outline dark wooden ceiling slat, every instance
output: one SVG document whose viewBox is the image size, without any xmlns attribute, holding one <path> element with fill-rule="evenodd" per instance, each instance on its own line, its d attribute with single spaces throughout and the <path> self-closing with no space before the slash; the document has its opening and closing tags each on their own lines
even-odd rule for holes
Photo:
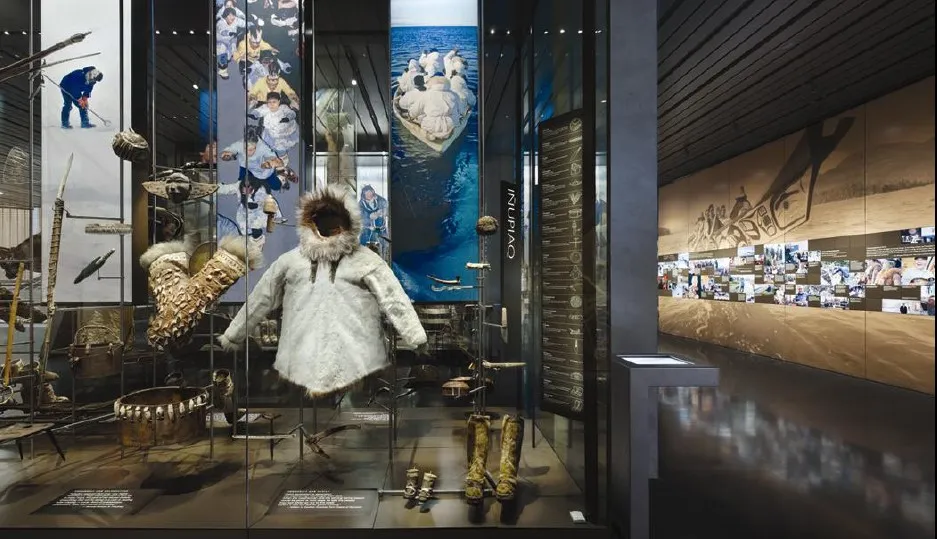
<svg viewBox="0 0 937 539">
<path fill-rule="evenodd" d="M 893 85 L 893 81 L 874 78 L 880 77 L 881 67 L 890 63 L 863 64 L 863 59 L 855 59 L 854 61 L 844 64 L 831 75 L 820 75 L 817 82 L 825 88 L 824 95 L 818 95 L 811 87 L 804 85 L 793 89 L 785 95 L 774 105 L 741 118 L 734 122 L 721 122 L 706 133 L 706 137 L 684 147 L 675 146 L 666 155 L 659 154 L 660 162 L 669 166 L 688 157 L 709 153 L 719 149 L 724 144 L 732 144 L 760 126 L 785 119 L 787 114 L 795 114 L 809 104 L 817 103 L 832 107 L 838 105 L 827 97 L 839 90 L 840 81 L 848 80 L 852 84 L 866 84 L 866 79 L 870 79 L 868 86 L 878 88 L 877 94 L 889 89 L 896 89 Z M 915 48 L 897 39 L 887 50 L 878 51 L 868 54 L 866 58 L 877 60 L 902 58 L 906 54 L 915 54 L 927 46 Z M 802 122 L 807 126 L 807 120 L 801 118 Z M 919 78 L 925 74 L 918 74 L 915 79 Z"/>
<path fill-rule="evenodd" d="M 352 72 L 352 75 L 357 83 L 353 88 L 355 97 L 356 109 L 357 114 L 360 107 L 359 102 L 363 105 L 367 112 L 370 120 L 370 130 L 365 127 L 364 136 L 375 135 L 381 138 L 384 136 L 381 130 L 379 116 L 376 111 L 380 111 L 380 116 L 386 116 L 386 109 L 379 104 L 375 107 L 373 96 L 370 95 L 357 59 L 346 47 L 345 49 L 345 60 Z"/>
<path fill-rule="evenodd" d="M 789 63 L 751 87 L 742 95 L 702 114 L 689 126 L 659 140 L 659 157 L 663 158 L 703 139 L 707 139 L 715 129 L 721 128 L 764 108 L 771 110 L 791 89 L 810 84 L 820 92 L 824 88 L 816 82 L 816 78 L 832 71 L 836 72 L 841 64 L 862 59 L 880 46 L 897 38 L 917 24 L 933 21 L 933 14 L 928 18 L 926 12 L 910 14 L 874 32 L 865 31 L 853 36 L 848 32 L 837 34 L 825 47 L 811 49 L 799 61 Z M 927 41 L 927 35 L 917 34 L 920 39 Z M 933 43 L 932 35 L 929 43 Z"/>
<path fill-rule="evenodd" d="M 508 88 L 515 76 L 516 71 L 519 67 L 518 58 L 518 54 L 510 54 L 509 61 L 500 78 L 495 76 L 489 83 L 491 87 L 497 89 L 492 95 L 496 96 L 493 107 L 491 104 L 485 106 L 487 114 L 496 119 L 500 114 L 502 103 L 504 103 Z M 496 121 L 486 122 L 487 128 L 486 137 L 488 137 L 495 126 L 500 123 Z M 491 140 L 490 137 L 485 140 Z"/>
<path fill-rule="evenodd" d="M 666 156 L 660 161 L 660 174 L 668 181 L 699 168 L 693 168 L 701 162 L 709 166 L 741 152 L 737 152 L 739 146 L 758 141 L 755 147 L 836 113 L 850 108 L 926 76 L 927 69 L 934 69 L 934 45 L 919 49 L 909 48 L 903 40 L 896 38 L 889 48 L 857 58 L 843 65 L 843 69 L 821 75 L 817 82 L 830 91 L 819 99 L 806 87 L 801 87 L 781 102 L 780 106 L 749 118 L 735 130 L 730 124 L 715 130 L 692 150 L 692 156 L 688 158 L 677 153 Z M 923 23 L 920 30 L 933 32 L 934 26 L 932 21 Z M 879 66 L 877 71 L 869 73 L 869 65 Z M 764 139 L 765 133 L 771 133 L 774 138 Z"/>
<path fill-rule="evenodd" d="M 724 27 L 717 39 L 712 40 L 713 46 L 706 49 L 695 51 L 693 55 L 701 58 L 697 61 L 687 61 L 687 65 L 694 64 L 691 67 L 672 74 L 661 82 L 658 100 L 660 113 L 669 110 L 673 105 L 673 95 L 681 91 L 693 93 L 733 64 L 760 49 L 762 42 L 769 36 L 790 24 L 815 4 L 816 0 L 797 0 L 792 2 L 775 2 L 755 14 L 748 13 L 752 17 L 744 20 L 741 16 L 737 19 L 742 27 L 728 26 Z M 746 12 L 754 11 L 755 5 L 746 8 Z"/>
<path fill-rule="evenodd" d="M 682 159 L 681 155 L 693 155 L 710 151 L 728 137 L 727 133 L 744 133 L 749 130 L 749 126 L 765 118 L 776 120 L 782 119 L 791 105 L 803 100 L 825 102 L 832 106 L 836 104 L 824 101 L 824 97 L 833 91 L 832 85 L 845 78 L 856 81 L 861 81 L 863 77 L 874 77 L 881 66 L 890 64 L 893 59 L 902 57 L 907 51 L 917 51 L 932 45 L 913 38 L 909 39 L 904 36 L 896 36 L 891 43 L 881 44 L 881 49 L 868 51 L 863 55 L 841 65 L 827 73 L 819 73 L 811 84 L 803 84 L 788 88 L 787 92 L 778 96 L 777 101 L 743 116 L 726 116 L 714 119 L 695 139 L 675 140 L 665 148 L 661 145 L 659 156 L 662 162 L 673 158 Z M 879 79 L 878 85 L 894 89 L 891 81 Z M 859 75 L 853 77 L 852 70 L 859 70 Z M 822 93 L 818 92 L 816 88 L 823 88 Z M 922 72 L 919 77 L 927 74 Z"/>
<path fill-rule="evenodd" d="M 658 25 L 658 51 L 673 50 L 683 42 L 699 25 L 701 21 L 706 19 L 720 5 L 719 1 L 704 2 L 693 0 L 677 0 L 677 4 L 672 11 L 664 12 L 670 15 Z M 659 60 L 664 57 L 661 53 Z"/>
<path fill-rule="evenodd" d="M 817 0 L 805 8 L 802 0 L 778 2 L 786 11 L 766 22 L 764 11 L 759 17 L 746 18 L 744 14 L 718 22 L 701 18 L 704 4 L 709 4 L 710 18 L 725 15 L 726 3 L 713 0 L 695 2 L 693 19 L 689 25 L 678 19 L 689 9 L 680 2 L 666 4 L 668 12 L 659 12 L 659 124 L 658 135 L 659 183 L 665 183 L 764 144 L 838 112 L 934 74 L 934 2 L 930 0 Z M 722 35 L 709 29 L 722 26 Z M 731 32 L 731 39 L 720 39 Z"/>
<path fill-rule="evenodd" d="M 670 108 L 659 111 L 659 139 L 668 136 L 672 128 L 682 126 L 682 122 L 696 117 L 722 97 L 737 95 L 775 69 L 778 64 L 813 48 L 815 44 L 861 19 L 868 12 L 847 8 L 857 5 L 869 6 L 875 3 L 867 0 L 844 0 L 839 5 L 843 9 L 833 9 L 838 5 L 833 2 L 826 2 L 813 9 L 796 24 L 789 25 L 766 41 L 750 54 L 729 66 L 703 85 L 672 90 L 668 88 L 663 91 L 677 101 Z M 833 30 L 838 22 L 844 23 L 837 29 Z M 876 0 L 881 4 L 888 0 Z"/>
<path fill-rule="evenodd" d="M 745 7 L 751 4 L 753 0 L 727 0 L 690 33 L 688 37 L 667 56 L 659 55 L 658 68 L 658 79 L 663 80 L 675 69 L 682 68 L 694 50 L 707 46 L 710 41 L 725 25 L 730 24 L 733 19 L 738 16 Z M 703 5 L 710 5 L 709 1 Z"/>
<path fill-rule="evenodd" d="M 767 124 L 738 138 L 731 144 L 727 144 L 707 154 L 695 154 L 692 158 L 677 162 L 662 163 L 660 181 L 662 185 L 711 166 L 769 142 L 798 131 L 807 125 L 854 108 L 884 94 L 920 80 L 911 74 L 926 72 L 930 69 L 932 74 L 936 51 L 932 48 L 904 61 L 894 63 L 880 73 L 880 78 L 890 78 L 893 82 L 893 87 L 883 91 L 878 80 L 868 79 L 829 95 L 829 99 L 838 106 L 832 108 L 829 102 L 814 103 L 775 121 Z"/>
<path fill-rule="evenodd" d="M 381 108 L 388 111 L 390 110 L 389 99 L 390 101 L 389 88 L 389 70 L 377 70 L 375 59 L 371 45 L 366 43 L 361 57 L 366 60 L 370 70 L 372 86 L 378 91 L 374 92 L 380 97 L 381 104 Z M 386 55 L 386 48 L 374 47 L 377 49 Z M 382 63 L 386 65 L 386 60 Z"/>
<path fill-rule="evenodd" d="M 379 132 L 384 133 L 389 133 L 390 96 L 388 71 L 378 69 L 376 64 L 381 63 L 386 65 L 386 61 L 382 62 L 371 53 L 372 49 L 370 45 L 366 44 L 364 50 L 362 59 L 367 62 L 368 67 L 364 68 L 363 79 L 362 84 L 370 88 L 376 89 L 371 93 L 372 105 L 376 110 L 382 111 L 377 114 L 378 122 Z M 386 146 L 387 142 L 382 142 L 382 147 Z M 382 50 L 386 51 L 386 47 Z"/>
<path fill-rule="evenodd" d="M 155 93 L 154 105 L 157 112 L 175 121 L 180 125 L 185 127 L 192 136 L 191 140 L 179 141 L 183 144 L 191 144 L 199 142 L 199 132 L 200 128 L 199 117 L 199 113 L 197 109 L 184 108 L 175 103 L 176 96 L 167 90 L 161 89 L 157 89 Z"/>
<path fill-rule="evenodd" d="M 199 107 L 198 96 L 196 92 L 191 86 L 185 87 L 175 81 L 165 81 L 157 85 L 156 96 L 157 101 L 156 105 L 161 108 L 165 107 L 166 112 L 176 116 L 180 116 L 197 115 Z M 169 66 L 165 67 L 156 67 L 156 73 L 162 78 L 169 78 L 171 72 Z"/>
<path fill-rule="evenodd" d="M 686 2 L 683 0 L 659 0 L 658 5 L 658 11 L 659 27 L 668 22 L 669 22 L 678 8 L 684 5 L 692 5 L 697 4 L 692 2 Z M 658 32 L 658 36 L 659 40 L 667 36 L 662 36 L 661 32 Z"/>
<path fill-rule="evenodd" d="M 702 88 L 695 94 L 688 96 L 687 102 L 660 117 L 659 140 L 664 141 L 675 133 L 685 130 L 694 123 L 698 123 L 714 112 L 727 107 L 741 113 L 739 101 L 741 97 L 758 98 L 763 103 L 771 103 L 771 89 L 774 85 L 773 79 L 779 76 L 796 77 L 797 70 L 821 61 L 835 67 L 839 53 L 848 52 L 853 41 L 861 41 L 870 29 L 880 25 L 896 24 L 918 11 L 917 6 L 897 3 L 890 3 L 886 0 L 862 3 L 864 7 L 872 8 L 851 10 L 843 14 L 836 13 L 817 21 L 817 27 L 809 27 L 804 40 L 786 49 L 779 41 L 768 41 L 763 48 L 767 52 L 751 62 L 741 62 L 734 74 L 717 87 Z"/>
</svg>

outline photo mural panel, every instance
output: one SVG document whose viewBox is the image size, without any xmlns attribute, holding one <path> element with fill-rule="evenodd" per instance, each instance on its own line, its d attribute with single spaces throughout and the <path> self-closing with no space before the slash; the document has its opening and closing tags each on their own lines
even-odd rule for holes
<svg viewBox="0 0 937 539">
<path fill-rule="evenodd" d="M 866 226 L 869 234 L 891 230 L 908 230 L 903 235 L 906 241 L 913 241 L 917 235 L 913 229 L 934 221 L 935 175 L 935 78 L 931 77 L 869 103 L 866 107 L 868 129 L 866 156 Z M 934 393 L 934 358 L 935 326 L 933 317 L 911 316 L 897 316 L 891 313 L 869 311 L 866 320 L 867 377 L 881 382 L 916 388 L 924 380 L 929 380 L 929 392 Z M 911 266 L 902 263 L 902 280 L 908 280 L 916 275 L 907 269 L 922 262 L 911 260 Z M 928 307 L 932 309 L 934 292 L 932 288 L 927 295 Z M 920 220 L 921 215 L 928 215 L 930 220 Z M 900 312 L 902 304 L 892 305 Z"/>
<path fill-rule="evenodd" d="M 42 4 L 41 47 L 46 48 L 76 35 L 91 32 L 82 39 L 47 58 L 50 64 L 70 59 L 42 70 L 42 117 L 41 124 L 42 158 L 42 217 L 41 246 L 43 281 L 43 295 L 47 293 L 54 210 L 63 178 L 69 170 L 63 193 L 54 298 L 55 302 L 116 302 L 120 300 L 120 288 L 114 278 L 121 275 L 120 244 L 126 238 L 121 235 L 86 234 L 85 229 L 88 224 L 114 222 L 120 215 L 122 205 L 126 224 L 131 222 L 129 183 L 125 183 L 121 200 L 120 172 L 123 166 L 125 182 L 129 182 L 130 164 L 121 161 L 114 153 L 111 146 L 114 135 L 124 126 L 130 126 L 130 10 L 118 0 L 96 0 L 80 3 L 63 0 L 47 0 Z M 132 265 L 129 242 L 123 250 L 125 269 Z M 125 297 L 129 298 L 131 286 L 128 270 L 123 284 Z M 93 269 L 103 261 L 99 271 Z"/>
<path fill-rule="evenodd" d="M 934 393 L 934 78 L 929 79 L 678 181 L 662 189 L 661 206 L 673 203 L 689 211 L 690 232 L 684 250 L 660 251 L 658 277 L 660 330 L 781 359 Z M 725 167 L 729 170 L 730 194 L 738 196 L 723 209 Z M 662 209 L 661 235 L 671 235 L 663 220 L 678 222 L 672 209 Z M 681 202 L 674 189 L 688 194 L 690 202 Z M 672 237 L 664 241 L 659 244 L 676 245 Z"/>
<path fill-rule="evenodd" d="M 300 160 L 300 93 L 302 78 L 302 63 L 299 57 L 300 6 L 298 1 L 254 2 L 243 0 L 216 0 L 215 37 L 216 41 L 217 139 L 217 164 L 219 188 L 217 192 L 217 239 L 233 235 L 260 246 L 266 260 L 273 260 L 298 245 L 294 214 L 301 188 L 295 172 Z M 233 286 L 221 300 L 226 302 L 244 302 L 246 290 L 262 276 L 264 266 L 250 272 L 246 286 Z"/>
<path fill-rule="evenodd" d="M 845 122 L 851 122 L 850 127 L 829 151 L 817 168 L 808 219 L 785 232 L 786 279 L 782 305 L 789 307 L 784 309 L 789 338 L 782 343 L 781 356 L 790 361 L 863 377 L 865 366 L 865 310 L 864 287 L 856 283 L 864 268 L 863 259 L 865 250 L 864 183 L 864 160 L 866 128 L 864 107 L 858 107 L 823 122 L 823 136 L 834 136 Z M 837 269 L 850 277 L 838 287 L 829 288 L 829 253 L 833 245 L 824 245 L 817 239 L 837 235 L 840 261 Z M 823 314 L 823 323 L 817 323 L 817 314 L 800 308 L 809 305 L 807 299 L 812 297 L 814 308 L 823 294 L 837 298 L 843 307 L 828 308 Z M 799 133 L 783 138 L 787 159 L 794 153 L 801 138 Z M 791 264 L 795 264 L 794 279 L 789 278 Z"/>
<path fill-rule="evenodd" d="M 689 197 L 687 192 L 677 182 L 661 187 L 658 194 L 659 217 L 658 238 L 658 252 L 663 253 L 678 252 L 682 250 L 687 243 L 687 237 L 689 226 L 687 219 L 689 215 L 687 208 Z"/>
<path fill-rule="evenodd" d="M 785 228 L 785 243 L 814 238 L 865 234 L 865 190 L 864 186 L 865 138 L 867 132 L 864 107 L 859 107 L 823 122 L 822 134 L 811 151 L 821 158 L 803 175 L 814 174 L 813 167 L 816 168 L 807 216 L 799 225 Z M 787 159 L 791 159 L 803 138 L 801 131 L 783 139 Z M 831 147 L 825 149 L 822 145 L 821 140 L 827 141 Z M 791 215 L 790 221 L 798 219 L 800 215 Z"/>
<path fill-rule="evenodd" d="M 880 382 L 909 388 L 933 394 L 935 373 L 934 366 L 935 325 L 933 318 L 917 317 L 900 317 L 881 312 L 866 312 L 866 378 Z"/>
<path fill-rule="evenodd" d="M 928 303 L 934 287 L 934 226 L 914 228 L 866 235 L 828 238 L 658 256 L 658 289 L 662 296 L 690 299 L 704 299 L 751 303 L 774 303 L 779 305 L 934 316 L 933 306 Z M 917 303 L 899 305 L 901 301 Z"/>
<path fill-rule="evenodd" d="M 474 274 L 466 270 L 465 263 L 478 260 L 478 241 L 475 231 L 479 202 L 478 71 L 478 9 L 476 0 L 391 0 L 391 51 L 392 103 L 390 204 L 393 221 L 393 269 L 411 299 L 420 302 L 470 301 L 476 298 Z"/>
<path fill-rule="evenodd" d="M 921 215 L 934 215 L 935 180 L 935 78 L 932 77 L 871 102 L 866 106 L 868 126 L 865 181 L 867 233 L 904 229 L 922 225 Z"/>
</svg>

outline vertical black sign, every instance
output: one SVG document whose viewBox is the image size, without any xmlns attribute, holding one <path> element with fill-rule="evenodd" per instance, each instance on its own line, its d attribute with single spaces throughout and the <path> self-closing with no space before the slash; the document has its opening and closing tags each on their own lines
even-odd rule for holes
<svg viewBox="0 0 937 539">
<path fill-rule="evenodd" d="M 584 377 L 583 359 L 584 313 L 583 280 L 583 237 L 582 224 L 585 205 L 583 189 L 583 123 L 579 110 L 540 123 L 540 149 L 538 157 L 538 176 L 540 188 L 541 298 L 542 350 L 541 375 L 541 409 L 579 420 L 583 411 Z"/>
<path fill-rule="evenodd" d="M 501 255 L 502 281 L 501 285 L 502 297 L 502 306 L 507 310 L 507 361 L 521 361 L 521 304 L 523 248 L 522 232 L 521 227 L 523 222 L 520 190 L 519 185 L 508 182 L 501 182 L 501 214 L 500 223 L 502 251 Z"/>
</svg>

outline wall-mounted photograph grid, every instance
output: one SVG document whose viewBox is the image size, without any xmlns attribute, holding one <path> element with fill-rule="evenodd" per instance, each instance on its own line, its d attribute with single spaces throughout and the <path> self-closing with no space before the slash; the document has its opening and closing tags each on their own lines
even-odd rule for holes
<svg viewBox="0 0 937 539">
<path fill-rule="evenodd" d="M 700 252 L 661 255 L 658 262 L 658 288 L 660 295 L 678 298 L 776 304 L 791 306 L 881 312 L 927 316 L 934 316 L 935 268 L 934 226 L 865 235 L 855 236 L 749 246 Z"/>
</svg>

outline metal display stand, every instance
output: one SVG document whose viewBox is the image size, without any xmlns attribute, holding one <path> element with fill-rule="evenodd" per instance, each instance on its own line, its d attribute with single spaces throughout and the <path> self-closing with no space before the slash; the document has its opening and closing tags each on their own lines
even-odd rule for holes
<svg viewBox="0 0 937 539">
<path fill-rule="evenodd" d="M 299 437 L 298 456 L 301 463 L 304 458 L 306 444 L 316 454 L 329 457 L 319 445 L 324 438 L 345 430 L 360 429 L 359 425 L 340 425 L 319 431 L 317 425 L 317 401 L 313 400 L 313 434 L 305 428 L 304 416 L 305 392 L 300 392 L 299 421 L 284 432 L 276 432 L 274 428 L 274 421 L 279 418 L 280 414 L 257 412 L 256 420 L 263 420 L 268 422 L 268 428 L 266 434 L 250 434 L 250 426 L 253 422 L 249 405 L 243 408 L 237 406 L 237 397 L 235 393 L 235 408 L 234 422 L 231 426 L 232 430 L 231 438 L 236 440 L 255 441 L 264 441 L 268 443 L 270 461 L 274 461 L 274 447 L 281 441 Z M 233 376 L 237 379 L 238 367 L 237 352 L 234 352 L 234 367 Z M 244 424 L 244 433 L 239 433 L 237 429 L 240 423 Z M 214 416 L 209 419 L 213 424 Z"/>
<path fill-rule="evenodd" d="M 487 236 L 480 236 L 480 263 L 466 263 L 466 269 L 478 272 L 475 285 L 457 285 L 444 287 L 449 290 L 476 289 L 478 293 L 476 304 L 477 311 L 476 328 L 476 346 L 474 362 L 473 387 L 468 394 L 473 396 L 472 410 L 465 415 L 478 415 L 497 416 L 496 413 L 488 411 L 486 395 L 487 389 L 486 379 L 487 347 L 487 328 L 491 326 L 503 329 L 503 325 L 486 322 L 488 306 L 484 302 L 484 295 L 486 274 L 490 269 L 490 265 L 487 261 Z M 397 438 L 397 409 L 398 387 L 396 353 L 396 336 L 391 336 L 390 353 L 395 377 L 390 385 L 391 402 L 389 406 L 381 406 L 389 412 L 390 434 L 389 458 L 393 461 L 393 448 Z M 489 488 L 485 490 L 485 495 L 489 495 L 494 491 L 496 483 L 491 473 L 486 470 L 485 477 Z M 378 489 L 378 495 L 404 495 L 404 489 Z M 433 489 L 433 494 L 462 494 L 464 489 Z"/>
<path fill-rule="evenodd" d="M 621 389 L 611 394 L 611 446 L 618 456 L 612 458 L 611 483 L 612 499 L 620 500 L 621 507 L 612 507 L 610 511 L 621 519 L 621 533 L 632 539 L 649 539 L 650 532 L 649 479 L 657 478 L 658 432 L 658 389 L 664 387 L 718 387 L 719 371 L 716 367 L 695 364 L 686 360 L 667 355 L 648 354 L 637 356 L 618 355 L 613 360 L 611 374 L 614 386 Z"/>
</svg>

